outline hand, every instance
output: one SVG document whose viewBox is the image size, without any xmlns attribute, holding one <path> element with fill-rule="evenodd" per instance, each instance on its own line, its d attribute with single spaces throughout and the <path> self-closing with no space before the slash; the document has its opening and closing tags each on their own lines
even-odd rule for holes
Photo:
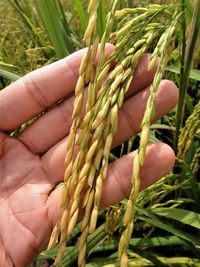
<svg viewBox="0 0 200 267">
<path fill-rule="evenodd" d="M 66 140 L 71 124 L 72 105 L 74 100 L 73 92 L 78 75 L 78 68 L 83 54 L 86 50 L 81 50 L 53 64 L 30 73 L 0 92 L 0 187 L 0 266 L 24 266 L 32 260 L 35 255 L 45 248 L 52 230 L 60 215 L 59 203 L 60 189 L 53 190 L 58 183 L 62 181 L 65 167 L 64 163 Z M 119 129 L 113 144 L 113 148 L 138 132 L 145 107 L 145 103 L 148 96 L 148 87 L 152 80 L 155 73 L 155 68 L 148 72 L 147 67 L 149 56 L 144 55 L 138 66 L 131 86 L 119 115 Z M 127 197 L 130 192 L 131 163 L 136 152 L 133 152 L 109 165 L 108 177 L 104 184 L 102 202 L 101 206 L 104 208 Z M 141 176 L 141 190 L 150 185 L 170 171 L 174 163 L 174 153 L 168 145 L 156 143 L 148 146 L 146 159 Z M 173 108 L 177 102 L 178 94 L 176 86 L 171 82 L 165 80 L 160 84 L 156 99 L 155 121 Z M 25 122 L 44 111 L 48 111 L 16 138 L 12 138 L 7 134 Z M 63 98 L 66 98 L 52 109 L 46 110 Z M 107 46 L 107 55 L 112 50 L 112 46 Z"/>
</svg>

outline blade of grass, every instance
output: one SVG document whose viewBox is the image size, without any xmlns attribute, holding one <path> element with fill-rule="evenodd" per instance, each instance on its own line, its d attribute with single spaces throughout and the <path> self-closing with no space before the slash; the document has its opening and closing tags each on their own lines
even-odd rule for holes
<svg viewBox="0 0 200 267">
<path fill-rule="evenodd" d="M 67 55 L 67 51 L 69 53 L 73 52 L 73 48 L 66 38 L 65 34 L 64 36 L 62 25 L 59 19 L 56 11 L 56 7 L 53 2 L 52 0 L 36 0 L 40 16 L 41 16 L 44 25 L 46 29 L 48 35 L 51 42 L 54 47 L 58 59 L 65 57 Z"/>
<path fill-rule="evenodd" d="M 4 78 L 6 78 L 10 80 L 15 81 L 19 79 L 21 77 L 15 73 L 14 72 L 9 70 L 2 67 L 0 67 L 0 76 Z"/>
<path fill-rule="evenodd" d="M 61 2 L 60 0 L 54 0 L 54 6 L 56 7 L 58 16 L 60 19 L 60 25 L 64 38 L 66 45 L 68 49 L 69 53 L 71 53 L 75 51 L 75 45 L 71 37 L 71 31 L 68 23 L 66 17 L 64 7 Z"/>
<path fill-rule="evenodd" d="M 135 237 L 130 240 L 130 245 L 135 246 L 136 246 L 141 249 L 145 249 L 154 247 L 159 246 L 173 246 L 182 245 L 184 244 L 183 241 L 179 238 L 175 236 L 158 236 L 160 237 L 144 238 L 137 238 Z M 107 240 L 106 240 L 102 242 L 96 246 L 90 251 L 90 255 L 93 253 L 106 251 L 110 250 L 114 250 L 118 248 L 118 239 L 116 238 L 117 239 Z"/>
<path fill-rule="evenodd" d="M 84 33 L 87 27 L 88 21 L 88 19 L 85 13 L 82 5 L 80 1 L 81 0 L 75 0 L 74 3 L 76 7 L 78 14 L 78 15 L 80 19 L 81 28 Z"/>
<path fill-rule="evenodd" d="M 200 70 L 196 69 L 191 69 L 190 73 L 189 78 L 197 81 L 200 81 Z M 180 74 L 180 68 L 176 66 L 172 65 L 171 65 L 167 67 L 166 70 L 177 74 Z"/>
<path fill-rule="evenodd" d="M 138 213 L 138 218 L 146 222 L 158 227 L 175 235 L 181 238 L 190 242 L 195 245 L 200 245 L 200 239 L 196 236 L 190 234 L 174 227 L 174 226 L 168 223 L 161 220 L 161 218 L 150 211 L 151 210 L 144 209 L 140 207 L 135 207 Z"/>
<path fill-rule="evenodd" d="M 170 232 L 181 239 L 190 251 L 192 251 L 199 259 L 200 257 L 200 250 L 195 246 L 198 246 L 199 247 L 200 241 L 196 236 L 191 235 L 185 232 L 178 229 L 177 229 L 171 225 L 160 220 L 158 216 L 154 214 L 149 213 L 149 211 L 145 210 L 145 213 L 149 215 L 150 215 L 150 217 L 142 216 L 144 215 L 139 215 L 138 218 L 157 227 L 166 231 Z"/>
<path fill-rule="evenodd" d="M 130 244 L 141 248 L 145 249 L 158 246 L 173 246 L 182 245 L 183 243 L 183 242 L 179 237 L 173 236 L 158 236 L 160 237 L 144 238 L 134 238 L 130 240 Z"/>
<path fill-rule="evenodd" d="M 155 214 L 173 219 L 185 224 L 187 224 L 198 229 L 200 229 L 200 214 L 188 210 L 177 208 L 153 208 L 152 210 Z"/>
<path fill-rule="evenodd" d="M 65 15 L 65 11 L 63 6 L 60 0 L 57 0 L 56 3 L 58 4 L 59 8 L 62 18 L 62 22 L 67 34 L 70 35 L 71 33 L 70 28 Z"/>
<path fill-rule="evenodd" d="M 184 113 L 185 105 L 185 101 L 186 97 L 189 78 L 191 68 L 193 59 L 194 51 L 195 47 L 197 43 L 198 37 L 200 30 L 200 1 L 198 0 L 195 7 L 194 8 L 194 12 L 191 26 L 189 39 L 187 47 L 185 49 L 185 44 L 184 45 L 183 43 L 182 52 L 182 58 L 181 67 L 180 74 L 181 72 L 180 83 L 180 90 L 179 99 L 176 117 L 176 130 L 174 142 L 174 149 L 177 154 L 178 141 L 180 130 L 182 126 Z M 183 39 L 184 44 L 185 42 L 185 16 L 183 15 L 182 21 Z M 184 10 L 183 11 L 182 9 L 184 15 L 185 10 L 185 2 L 186 1 L 182 0 L 182 6 Z"/>
<path fill-rule="evenodd" d="M 105 30 L 106 24 L 106 15 L 105 4 L 105 0 L 100 0 L 99 10 L 98 23 L 98 34 L 100 38 L 101 39 Z"/>
<path fill-rule="evenodd" d="M 159 257 L 157 257 L 151 252 L 150 252 L 140 249 L 137 247 L 131 245 L 129 246 L 132 251 L 143 258 L 143 259 L 147 259 L 148 260 L 154 264 L 154 266 L 166 267 L 166 265 L 157 258 Z"/>
</svg>

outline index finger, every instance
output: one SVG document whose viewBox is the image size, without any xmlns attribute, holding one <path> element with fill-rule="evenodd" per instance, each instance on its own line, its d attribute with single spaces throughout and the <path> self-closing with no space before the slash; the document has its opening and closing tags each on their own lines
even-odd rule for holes
<svg viewBox="0 0 200 267">
<path fill-rule="evenodd" d="M 38 114 L 46 110 L 54 104 L 68 95 L 72 93 L 75 87 L 77 79 L 78 79 L 80 62 L 87 49 L 82 49 L 59 61 L 29 73 L 0 92 L 0 131 L 11 131 Z M 106 50 L 105 57 L 113 51 L 113 45 L 106 45 Z"/>
</svg>

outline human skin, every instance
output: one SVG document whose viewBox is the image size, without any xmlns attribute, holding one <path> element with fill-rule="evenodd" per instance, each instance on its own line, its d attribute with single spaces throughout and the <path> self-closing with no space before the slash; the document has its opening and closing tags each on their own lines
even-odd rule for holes
<svg viewBox="0 0 200 267">
<path fill-rule="evenodd" d="M 78 68 L 85 50 L 81 50 L 64 59 L 28 74 L 0 92 L 0 224 L 0 266 L 12 266 L 21 267 L 25 266 L 41 251 L 46 247 L 52 230 L 61 213 L 59 206 L 60 194 L 60 188 L 53 190 L 62 181 L 65 168 L 64 159 L 66 152 L 66 141 L 72 120 L 71 118 L 74 98 L 73 94 L 78 75 Z M 119 113 L 119 127 L 112 146 L 115 147 L 138 132 L 144 111 L 150 85 L 153 79 L 157 66 L 150 71 L 146 71 L 149 60 L 149 55 L 144 55 L 138 65 L 129 91 L 126 96 L 124 104 Z M 128 155 L 110 164 L 107 179 L 104 184 L 101 207 L 104 208 L 129 196 L 131 185 L 131 165 L 136 151 Z M 173 151 L 167 144 L 156 143 L 148 146 L 145 162 L 141 172 L 141 190 L 155 182 L 173 168 L 175 157 Z M 153 121 L 157 120 L 172 109 L 176 105 L 178 97 L 178 90 L 172 82 L 165 80 L 160 83 L 156 97 L 156 107 Z M 10 137 L 9 133 L 25 122 L 43 111 L 47 112 L 42 116 L 16 138 Z M 109 44 L 105 50 L 108 55 L 114 48 Z M 50 109 L 48 109 L 62 99 L 62 102 Z"/>
</svg>

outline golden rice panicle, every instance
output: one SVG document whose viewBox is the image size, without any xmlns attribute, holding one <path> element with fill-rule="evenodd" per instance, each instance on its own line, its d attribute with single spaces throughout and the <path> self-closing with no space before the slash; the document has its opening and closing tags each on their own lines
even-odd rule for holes
<svg viewBox="0 0 200 267">
<path fill-rule="evenodd" d="M 78 266 L 84 266 L 86 249 L 86 241 L 88 233 L 95 230 L 95 222 L 93 225 L 93 230 L 89 225 L 90 220 L 97 220 L 98 213 L 98 209 L 100 201 L 102 188 L 102 180 L 99 175 L 99 177 L 95 178 L 96 171 L 100 168 L 99 167 L 104 150 L 103 146 L 103 142 L 98 141 L 101 133 L 102 133 L 107 125 L 107 123 L 104 123 L 105 117 L 110 108 L 110 101 L 107 101 L 108 93 L 104 94 L 105 90 L 102 90 L 101 89 L 101 85 L 107 74 L 110 68 L 110 63 L 105 63 L 105 65 L 101 67 L 104 57 L 105 38 L 108 33 L 108 29 L 107 28 L 101 42 L 100 60 L 101 64 L 99 66 L 100 71 L 96 77 L 94 83 L 90 85 L 88 95 L 88 100 L 86 110 L 86 115 L 81 126 L 82 130 L 83 129 L 89 126 L 88 123 L 91 125 L 91 129 L 93 132 L 91 138 L 91 146 L 86 157 L 86 161 L 89 165 L 91 170 L 88 174 L 87 179 L 88 189 L 85 186 L 85 190 L 87 189 L 87 194 L 86 194 L 83 202 L 83 206 L 85 209 L 85 213 L 83 219 L 81 228 L 82 232 L 79 240 L 80 252 L 78 260 Z M 101 93 L 97 99 L 97 95 L 99 90 L 101 90 Z M 91 113 L 91 109 L 93 109 L 93 116 L 87 114 Z M 104 168 L 103 175 L 105 175 L 107 168 Z M 95 183 L 98 188 L 94 191 Z M 86 121 L 89 115 L 89 120 L 87 123 Z M 92 210 L 93 203 L 97 203 L 94 206 Z M 106 103 L 104 106 L 103 98 Z M 106 167 L 106 164 L 101 165 Z M 94 161 L 91 159 L 94 158 Z"/>
<path fill-rule="evenodd" d="M 96 132 L 102 128 L 101 132 L 103 133 L 102 137 L 104 137 L 104 144 L 102 156 L 102 163 L 100 173 L 95 181 L 95 187 L 94 204 L 93 209 L 91 215 L 89 231 L 91 234 L 95 230 L 102 191 L 103 182 L 107 175 L 108 163 L 108 159 L 109 153 L 111 149 L 112 141 L 117 129 L 118 120 L 119 98 L 125 98 L 121 96 L 121 91 L 124 95 L 125 92 L 124 88 L 128 88 L 126 87 L 130 85 L 131 78 L 129 77 L 123 81 L 124 77 L 124 72 L 125 64 L 121 65 L 118 65 L 115 70 L 112 71 L 110 75 L 106 84 L 110 84 L 109 94 L 105 94 L 104 97 L 107 96 L 108 100 L 105 99 L 106 103 L 102 105 L 102 109 L 99 109 L 97 104 L 97 110 L 99 110 L 93 123 L 91 128 L 95 130 L 93 137 L 97 136 Z M 132 61 L 132 57 L 128 57 L 126 61 L 128 67 Z M 128 68 L 128 75 L 131 76 L 133 70 Z M 114 101 L 110 101 L 109 98 L 116 100 Z M 121 105 L 122 100 L 119 105 Z M 104 127 L 104 132 L 102 131 Z"/>
<path fill-rule="evenodd" d="M 81 246 L 85 248 L 85 244 L 88 233 L 94 232 L 96 225 L 102 190 L 103 180 L 107 177 L 108 161 L 108 157 L 111 147 L 112 141 L 117 129 L 118 110 L 121 106 L 123 102 L 125 91 L 126 93 L 128 89 L 132 78 L 131 76 L 135 67 L 143 53 L 146 51 L 150 42 L 147 42 L 147 45 L 138 50 L 138 53 L 134 54 L 135 50 L 131 52 L 136 56 L 130 56 L 130 50 L 128 56 L 124 60 L 121 65 L 118 65 L 109 76 L 108 80 L 106 84 L 105 88 L 107 88 L 107 84 L 110 84 L 110 89 L 109 93 L 104 93 L 104 89 L 98 92 L 104 94 L 103 98 L 100 97 L 100 93 L 98 96 L 95 114 L 96 114 L 93 119 L 92 128 L 95 132 L 94 131 L 93 139 L 92 143 L 96 141 L 98 131 L 98 133 L 102 132 L 105 140 L 103 150 L 98 150 L 103 152 L 100 157 L 104 156 L 103 157 L 100 172 L 94 182 L 93 177 L 91 182 L 89 182 L 90 186 L 95 188 L 92 194 L 93 204 L 93 208 L 91 211 L 91 204 L 89 205 L 89 209 L 90 213 L 86 212 L 83 219 L 82 228 L 82 233 L 80 238 L 80 242 Z M 79 261 L 80 267 L 83 263 L 84 259 L 83 255 L 86 251 L 85 249 L 80 252 Z M 129 224 L 128 233 L 128 237 L 132 232 L 133 224 Z M 135 49 L 137 49 L 140 45 L 145 43 L 144 41 L 136 44 Z M 90 218 L 90 225 L 88 230 L 88 219 Z M 115 100 L 110 102 L 109 98 Z M 132 68 L 128 67 L 131 63 Z M 123 259 L 127 258 L 124 254 Z M 102 101 L 100 107 L 98 104 Z M 154 36 L 152 34 L 152 41 Z M 92 154 L 94 155 L 94 151 Z"/>
<path fill-rule="evenodd" d="M 146 150 L 149 139 L 150 124 L 154 114 L 155 100 L 156 92 L 162 78 L 164 74 L 165 68 L 167 64 L 168 57 L 166 54 L 167 49 L 174 33 L 177 22 L 177 18 L 176 16 L 171 25 L 165 33 L 165 39 L 163 47 L 161 54 L 160 64 L 159 65 L 152 84 L 150 88 L 150 94 L 148 98 L 146 108 L 141 125 L 141 131 L 140 144 L 137 155 L 135 156 L 133 161 L 132 178 L 132 187 L 130 196 L 127 205 L 126 210 L 123 221 L 125 229 L 120 239 L 119 246 L 120 267 L 127 267 L 128 265 L 127 257 L 126 252 L 132 233 L 133 229 L 134 215 L 134 206 L 139 192 L 140 184 L 140 172 L 145 160 Z"/>
<path fill-rule="evenodd" d="M 78 218 L 80 208 L 84 210 L 83 219 L 81 225 L 81 233 L 78 243 L 79 248 L 78 267 L 84 267 L 87 249 L 87 240 L 88 234 L 95 231 L 102 193 L 103 183 L 107 176 L 109 154 L 111 149 L 114 136 L 117 130 L 118 122 L 118 112 L 122 105 L 126 94 L 129 88 L 135 68 L 141 57 L 148 49 L 154 40 L 158 37 L 165 31 L 165 27 L 159 27 L 158 23 L 151 19 L 151 16 L 159 14 L 162 9 L 160 5 L 150 5 L 145 8 L 131 9 L 115 12 L 119 0 L 114 0 L 111 11 L 108 13 L 106 27 L 100 45 L 100 59 L 97 66 L 95 61 L 99 43 L 99 39 L 97 35 L 97 23 L 99 0 L 91 0 L 88 7 L 88 11 L 90 15 L 89 22 L 84 37 L 85 42 L 88 49 L 82 60 L 79 71 L 79 76 L 75 90 L 75 99 L 72 117 L 73 121 L 67 143 L 67 152 L 65 160 L 66 168 L 64 176 L 64 183 L 61 196 L 61 205 L 63 212 L 60 220 L 53 231 L 50 246 L 53 247 L 59 238 L 60 246 L 55 263 L 58 264 L 62 259 L 65 248 L 67 238 L 73 230 Z M 169 27 L 166 33 L 166 38 L 162 37 L 158 44 L 151 62 L 152 67 L 156 58 L 161 54 L 161 63 L 151 88 L 146 110 L 141 127 L 142 129 L 140 145 L 138 153 L 135 157 L 133 164 L 132 189 L 123 221 L 125 229 L 119 243 L 119 254 L 121 266 L 125 267 L 128 263 L 128 258 L 126 252 L 132 233 L 134 225 L 133 220 L 134 219 L 133 212 L 140 185 L 140 171 L 141 167 L 144 163 L 149 136 L 150 124 L 154 111 L 154 104 L 155 94 L 163 74 L 166 59 L 163 54 L 163 50 L 173 33 L 174 29 Z M 105 48 L 105 44 L 112 29 L 114 18 L 114 14 L 118 16 L 126 16 L 128 13 L 128 18 L 123 25 L 113 36 L 116 48 L 106 61 L 104 56 Z M 85 105 L 85 114 L 82 119 L 80 118 L 83 109 L 85 85 L 88 85 L 88 98 Z M 113 62 L 118 62 L 116 67 L 110 74 L 109 72 Z M 131 18 L 131 11 L 134 18 Z"/>
<path fill-rule="evenodd" d="M 116 67 L 116 69 L 111 72 L 105 85 L 100 89 L 96 103 L 93 109 L 94 116 L 90 118 L 90 124 L 93 131 L 91 150 L 91 155 L 93 155 L 95 159 L 94 164 L 98 171 L 99 170 L 99 174 L 95 179 L 95 171 L 90 163 L 91 172 L 87 178 L 89 187 L 84 199 L 85 214 L 83 220 L 81 228 L 82 232 L 79 241 L 80 248 L 86 247 L 87 234 L 94 232 L 96 225 L 102 192 L 102 188 L 103 182 L 107 175 L 108 163 L 108 158 L 114 136 L 117 130 L 118 110 L 121 106 L 124 98 L 124 94 L 127 90 L 132 79 L 132 73 L 140 57 L 134 58 L 135 62 L 130 70 L 129 66 L 132 62 L 132 57 L 128 56 L 125 64 Z M 78 263 L 80 267 L 84 262 L 85 256 L 84 258 L 85 249 L 80 251 Z M 101 137 L 105 140 L 97 145 L 96 146 L 96 141 Z M 90 152 L 88 152 L 86 159 L 91 159 Z M 89 126 L 83 122 L 83 128 Z M 99 162 L 102 161 L 100 169 L 99 168 Z M 142 56 L 143 48 L 139 55 Z M 106 67 L 104 67 L 102 73 L 104 71 Z M 114 101 L 110 101 L 110 99 L 114 99 Z M 102 77 L 101 72 L 99 77 Z M 108 69 L 104 72 L 107 73 Z"/>
<path fill-rule="evenodd" d="M 78 266 L 85 266 L 86 245 L 86 241 L 88 233 L 88 223 L 90 218 L 91 210 L 93 199 L 93 190 L 89 188 L 87 190 L 86 184 L 88 183 L 86 177 L 89 177 L 91 184 L 94 179 L 95 173 L 95 169 L 91 167 L 94 165 L 93 158 L 99 145 L 99 141 L 97 139 L 89 148 L 90 138 L 84 143 L 84 136 L 90 136 L 91 133 L 87 129 L 92 120 L 92 114 L 90 110 L 94 105 L 96 101 L 96 92 L 93 84 L 96 75 L 95 62 L 98 46 L 99 41 L 98 37 L 96 37 L 90 51 L 88 65 L 82 64 L 80 74 L 86 69 L 85 78 L 86 83 L 89 83 L 88 96 L 88 100 L 86 106 L 86 113 L 85 118 L 80 126 L 82 133 L 78 138 L 79 149 L 85 151 L 86 156 L 84 160 L 83 166 L 78 175 L 77 185 L 74 194 L 72 207 L 70 213 L 69 224 L 73 226 L 68 231 L 70 232 L 73 228 L 77 219 L 75 215 L 79 209 L 81 193 L 84 187 L 88 192 L 85 196 L 84 204 L 85 210 L 85 214 L 83 220 L 82 227 L 82 232 L 79 240 L 79 244 L 80 250 L 78 260 Z M 90 46 L 92 35 L 91 33 L 95 31 L 96 33 L 97 12 L 99 1 L 90 1 L 88 9 L 91 15 L 89 21 L 88 26 L 86 30 L 84 38 L 87 46 L 91 47 Z M 86 143 L 88 143 L 88 148 L 85 150 L 84 148 Z M 76 221 L 73 221 L 73 216 L 75 216 Z M 80 165 L 76 168 L 78 171 Z M 104 72 L 104 76 L 108 73 Z M 109 69 L 107 67 L 107 72 Z M 88 171 L 91 169 L 93 171 Z M 79 156 L 80 150 L 78 154 Z M 83 138 L 80 137 L 83 136 Z"/>
<path fill-rule="evenodd" d="M 90 226 L 89 228 L 91 217 L 91 216 L 97 218 L 98 214 L 98 208 L 92 209 L 94 203 L 100 202 L 101 193 L 102 189 L 102 183 L 100 178 L 95 179 L 96 170 L 95 165 L 95 160 L 99 152 L 102 148 L 104 142 L 100 142 L 98 138 L 95 140 L 93 135 L 92 144 L 86 156 L 86 163 L 84 164 L 89 164 L 90 168 L 90 170 L 87 176 L 87 182 L 85 186 L 85 190 L 87 187 L 87 192 L 85 195 L 83 202 L 83 208 L 85 208 L 85 211 L 81 226 L 81 235 L 79 239 L 79 244 L 80 252 L 78 258 L 78 266 L 84 266 L 85 262 L 86 248 L 86 243 L 87 237 L 90 231 Z M 94 190 L 94 184 L 96 184 L 98 188 L 98 190 Z M 94 228 L 95 230 L 95 224 L 94 226 L 93 230 Z"/>
<path fill-rule="evenodd" d="M 74 161 L 74 149 L 77 132 L 77 130 L 80 124 L 80 116 L 82 108 L 84 97 L 84 92 L 85 84 L 94 80 L 95 74 L 94 60 L 95 60 L 98 47 L 98 38 L 96 38 L 93 45 L 91 42 L 93 34 L 95 34 L 96 30 L 97 11 L 98 7 L 98 1 L 91 1 L 89 7 L 89 8 L 91 14 L 87 29 L 86 30 L 84 38 L 88 49 L 86 53 L 83 57 L 80 65 L 79 74 L 80 75 L 77 82 L 75 90 L 75 98 L 72 117 L 73 122 L 70 131 L 68 138 L 67 145 L 67 153 L 65 159 L 66 169 L 64 177 L 64 183 L 61 195 L 61 208 L 63 208 L 63 213 L 60 222 L 56 227 L 53 232 L 50 241 L 50 247 L 54 246 L 56 242 L 56 238 L 60 233 L 60 247 L 58 251 L 57 257 L 55 261 L 56 264 L 60 263 L 63 256 L 65 245 L 66 240 L 68 235 L 73 229 L 76 223 L 78 216 L 78 208 L 75 206 L 78 206 L 78 202 L 77 198 L 72 210 L 73 211 L 69 211 L 69 201 L 68 196 L 70 190 L 71 192 L 74 188 L 73 184 L 76 184 L 77 179 L 78 175 L 75 171 L 77 169 L 77 165 L 81 160 L 82 155 L 78 154 L 78 160 Z M 83 183 L 83 180 L 82 183 L 76 191 L 76 195 L 78 195 L 77 191 L 81 191 Z M 58 230 L 58 225 L 60 227 Z"/>
</svg>

